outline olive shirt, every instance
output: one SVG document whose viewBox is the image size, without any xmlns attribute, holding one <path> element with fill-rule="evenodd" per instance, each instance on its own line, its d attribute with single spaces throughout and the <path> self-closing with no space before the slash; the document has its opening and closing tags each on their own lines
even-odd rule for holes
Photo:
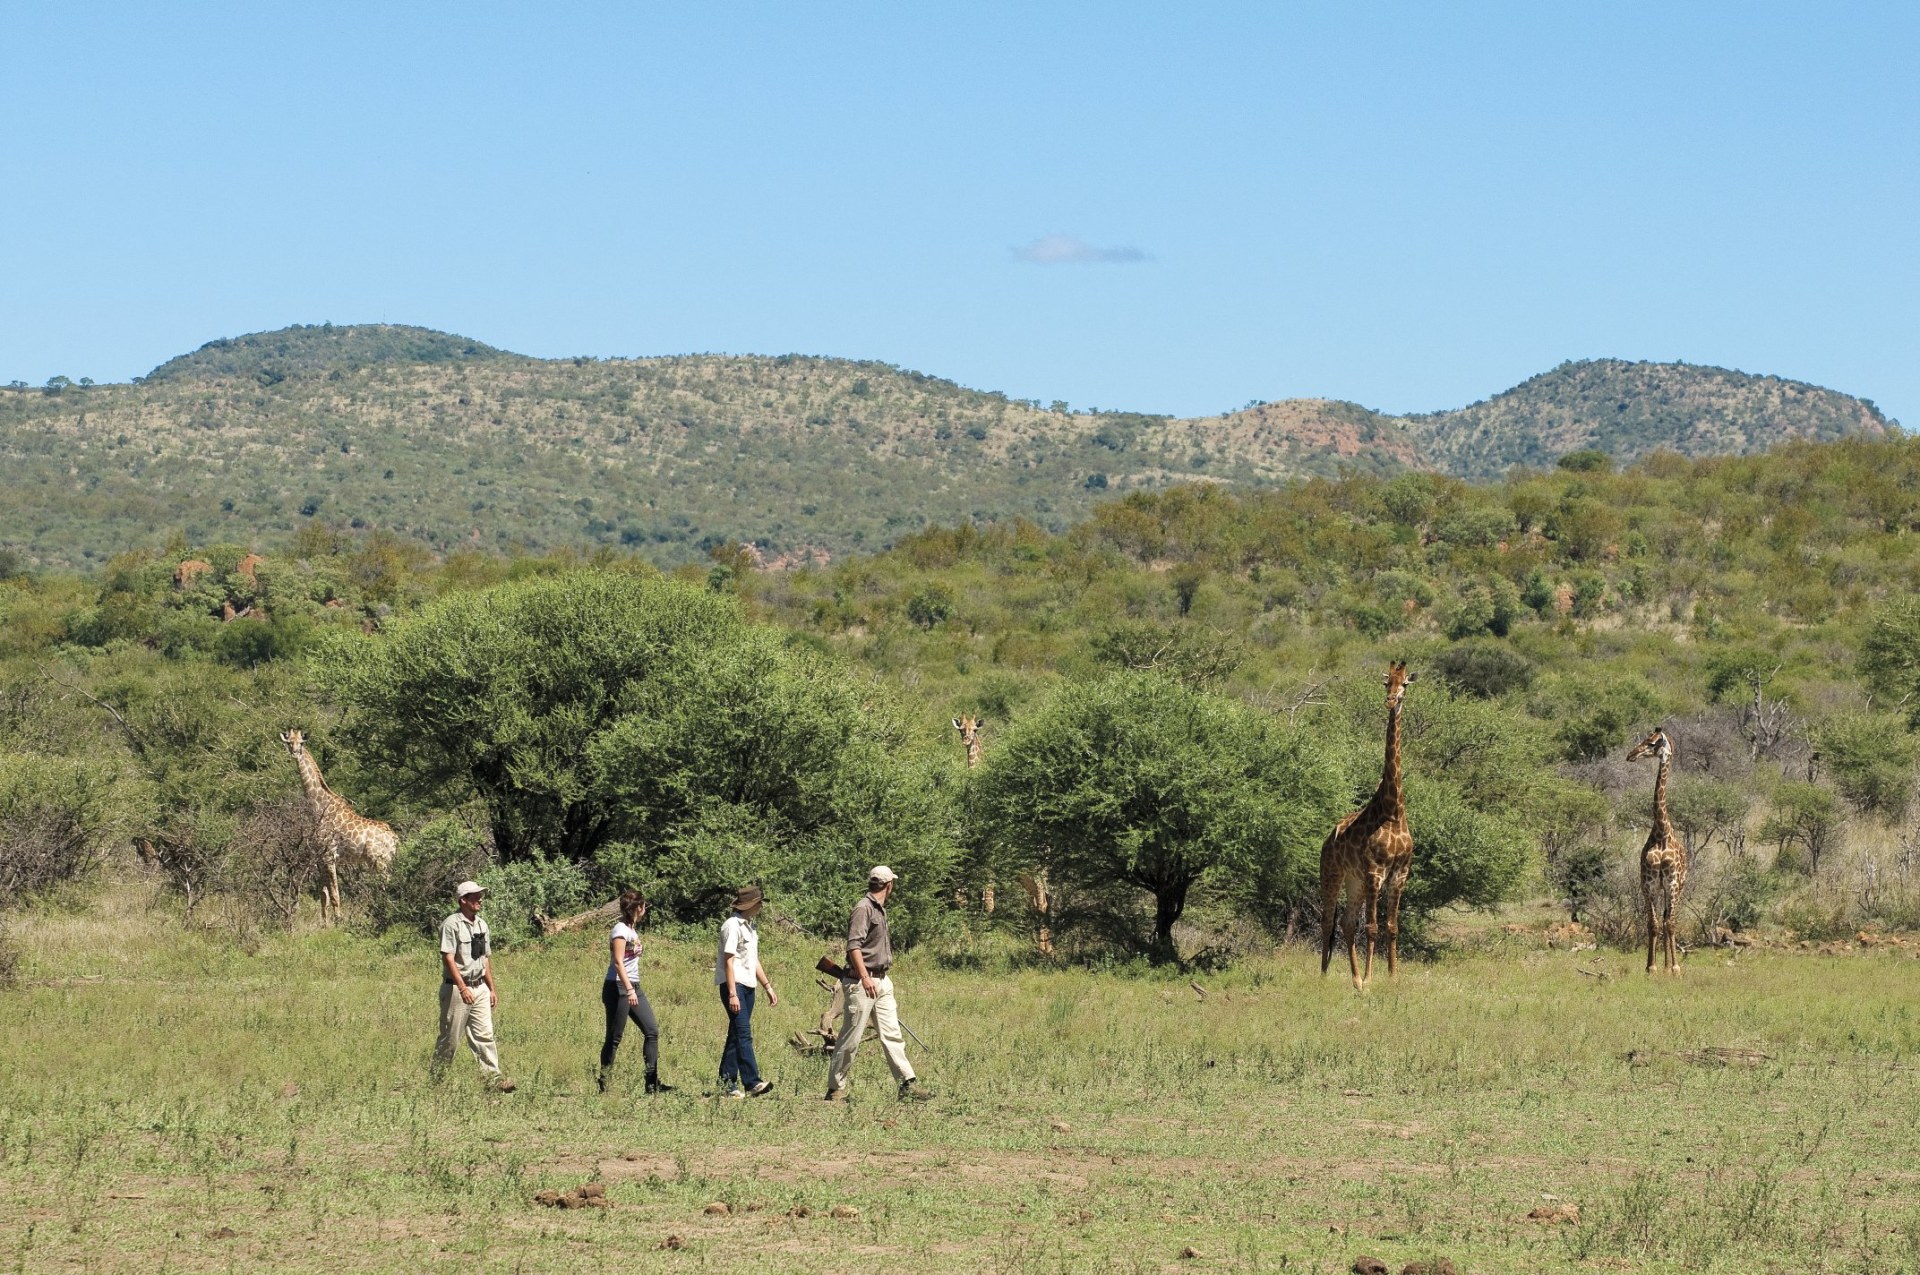
<svg viewBox="0 0 1920 1275">
<path fill-rule="evenodd" d="M 469 986 L 484 982 L 490 942 L 489 930 L 483 917 L 476 916 L 471 922 L 461 912 L 455 912 L 443 921 L 440 931 L 440 952 L 452 956 L 461 977 Z M 443 975 L 443 982 L 455 981 Z"/>
<path fill-rule="evenodd" d="M 868 893 L 856 903 L 852 911 L 847 940 L 849 953 L 859 950 L 867 972 L 875 978 L 881 977 L 889 970 L 893 960 L 885 906 Z"/>
</svg>

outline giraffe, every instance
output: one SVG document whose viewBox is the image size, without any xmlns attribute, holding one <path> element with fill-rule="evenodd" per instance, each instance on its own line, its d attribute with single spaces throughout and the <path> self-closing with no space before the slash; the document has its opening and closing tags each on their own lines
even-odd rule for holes
<svg viewBox="0 0 1920 1275">
<path fill-rule="evenodd" d="M 384 875 L 397 852 L 397 835 L 388 824 L 359 815 L 347 801 L 330 790 L 305 744 L 304 733 L 296 729 L 280 734 L 298 768 L 304 795 L 321 843 L 328 880 L 321 888 L 321 914 L 325 924 L 330 906 L 334 922 L 339 921 L 341 898 L 338 869 L 343 860 L 365 863 Z"/>
<path fill-rule="evenodd" d="M 1386 952 L 1390 978 L 1396 973 L 1399 904 L 1411 867 L 1413 843 L 1407 822 L 1401 783 L 1401 705 L 1406 687 L 1416 679 L 1403 662 L 1391 663 L 1385 678 L 1387 718 L 1385 756 L 1381 782 L 1367 805 L 1339 822 L 1324 843 L 1321 856 L 1322 974 L 1328 971 L 1334 946 L 1336 919 L 1342 922 L 1354 988 L 1364 990 L 1370 978 L 1381 894 L 1386 894 Z M 1364 910 L 1366 929 L 1366 961 L 1364 975 L 1355 958 L 1356 933 Z M 1344 917 L 1335 916 L 1345 894 Z"/>
<path fill-rule="evenodd" d="M 976 771 L 982 762 L 982 734 L 985 720 L 977 716 L 968 715 L 952 718 L 952 726 L 959 734 L 965 750 L 966 766 L 969 772 Z M 995 889 L 990 875 L 981 890 L 983 911 L 990 915 L 994 912 L 996 904 Z"/>
<path fill-rule="evenodd" d="M 1663 971 L 1680 976 L 1674 925 L 1674 911 L 1689 874 L 1685 847 L 1674 831 L 1668 815 L 1667 795 L 1673 745 L 1665 730 L 1656 728 L 1627 754 L 1627 760 L 1634 761 L 1652 755 L 1657 759 L 1652 828 L 1640 854 L 1640 880 L 1648 933 L 1647 974 L 1653 974 L 1657 948 L 1663 948 Z"/>
</svg>

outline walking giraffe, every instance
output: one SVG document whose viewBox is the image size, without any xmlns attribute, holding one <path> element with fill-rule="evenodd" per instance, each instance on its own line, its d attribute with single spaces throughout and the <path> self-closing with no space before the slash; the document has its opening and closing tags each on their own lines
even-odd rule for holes
<svg viewBox="0 0 1920 1275">
<path fill-rule="evenodd" d="M 1342 920 L 1354 987 L 1363 990 L 1370 979 L 1381 895 L 1386 896 L 1386 951 L 1390 977 L 1397 972 L 1398 911 L 1411 865 L 1413 843 L 1408 827 L 1401 783 L 1400 732 L 1401 703 L 1407 686 L 1416 678 L 1402 662 L 1391 664 L 1385 678 L 1387 718 L 1385 759 L 1381 781 L 1367 805 L 1340 821 L 1323 845 L 1320 874 L 1322 925 L 1322 973 L 1329 968 L 1335 938 L 1335 919 Z M 1356 933 L 1363 911 L 1366 924 L 1366 962 L 1364 975 L 1355 958 Z M 1344 916 L 1337 918 L 1343 892 L 1345 896 Z"/>
<path fill-rule="evenodd" d="M 344 860 L 366 864 L 384 875 L 397 852 L 397 836 L 389 824 L 359 815 L 346 800 L 330 790 L 305 744 L 304 734 L 296 729 L 280 734 L 298 768 L 306 803 L 315 823 L 327 873 L 321 892 L 322 921 L 326 924 L 330 905 L 333 921 L 338 922 L 341 906 L 339 864 Z"/>
<path fill-rule="evenodd" d="M 1668 814 L 1667 797 L 1673 744 L 1663 729 L 1656 728 L 1627 754 L 1627 760 L 1636 761 L 1652 754 L 1657 760 L 1652 828 L 1640 854 L 1640 880 L 1648 932 L 1647 974 L 1653 974 L 1657 947 L 1662 951 L 1664 972 L 1678 977 L 1680 973 L 1673 916 L 1689 873 L 1685 847 L 1675 833 Z"/>
</svg>

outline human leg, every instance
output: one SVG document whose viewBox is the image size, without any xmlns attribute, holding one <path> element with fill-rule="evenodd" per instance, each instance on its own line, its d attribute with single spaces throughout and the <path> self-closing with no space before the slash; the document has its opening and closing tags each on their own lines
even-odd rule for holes
<svg viewBox="0 0 1920 1275">
<path fill-rule="evenodd" d="M 613 1065 L 628 1019 L 628 1006 L 619 986 L 610 980 L 603 980 L 601 996 L 605 1020 L 605 1032 L 600 1058 L 604 1086 L 604 1075 Z"/>
<path fill-rule="evenodd" d="M 829 1094 L 846 1088 L 859 1045 L 873 1011 L 874 1001 L 866 995 L 861 985 L 855 980 L 843 980 L 846 1006 L 830 1069 Z"/>
<path fill-rule="evenodd" d="M 457 1041 L 465 1035 L 467 1006 L 459 995 L 456 986 L 449 982 L 443 982 L 440 989 L 439 1005 L 440 1015 L 440 1032 L 435 1046 L 434 1065 L 436 1069 L 442 1069 L 453 1060 Z"/>
<path fill-rule="evenodd" d="M 878 1036 L 889 1067 L 896 1081 L 903 1084 L 915 1079 L 915 1073 L 907 1057 L 893 988 L 890 978 L 883 978 L 877 981 L 878 996 L 874 1005 L 874 1018 Z"/>
<path fill-rule="evenodd" d="M 757 1089 L 763 1081 L 758 1069 L 752 1037 L 751 1020 L 755 1002 L 756 991 L 752 988 L 741 988 L 739 992 L 741 1008 L 734 1021 L 740 1083 L 749 1091 Z"/>
<path fill-rule="evenodd" d="M 635 991 L 639 1004 L 626 1006 L 626 1016 L 643 1032 L 643 1059 L 645 1071 L 648 1077 L 657 1079 L 659 1060 L 659 1030 L 654 1012 L 645 993 L 636 986 Z"/>
<path fill-rule="evenodd" d="M 490 990 L 482 984 L 474 986 L 474 1002 L 467 1007 L 466 1024 L 466 1037 L 468 1045 L 478 1060 L 484 1076 L 492 1080 L 501 1075 L 494 1029 Z"/>
</svg>

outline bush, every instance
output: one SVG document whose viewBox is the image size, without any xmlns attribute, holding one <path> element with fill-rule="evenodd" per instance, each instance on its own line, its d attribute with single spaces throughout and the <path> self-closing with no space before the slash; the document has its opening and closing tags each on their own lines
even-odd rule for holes
<svg viewBox="0 0 1920 1275">
<path fill-rule="evenodd" d="M 30 753 L 0 754 L 0 910 L 61 885 L 86 880 L 99 868 L 112 845 L 123 842 L 144 808 L 142 785 L 109 763 Z"/>
<path fill-rule="evenodd" d="M 543 857 L 493 865 L 476 879 L 488 892 L 485 915 L 495 940 L 503 946 L 521 942 L 537 934 L 536 916 L 563 916 L 580 911 L 595 902 L 593 883 L 583 866 L 564 859 Z M 450 889 L 440 917 L 454 910 Z"/>
<path fill-rule="evenodd" d="M 1524 656 L 1499 642 L 1459 642 L 1434 656 L 1434 671 L 1457 690 L 1482 699 L 1494 699 L 1511 691 L 1528 689 L 1532 684 L 1536 669 L 1535 663 Z"/>
<path fill-rule="evenodd" d="M 1815 734 L 1815 743 L 1837 789 L 1858 809 L 1896 819 L 1906 811 L 1914 792 L 1916 762 L 1920 760 L 1920 739 L 1908 733 L 1901 718 L 1892 715 L 1846 714 L 1827 720 Z"/>
<path fill-rule="evenodd" d="M 377 930 L 394 930 L 423 935 L 435 935 L 441 922 L 455 908 L 454 887 L 463 880 L 478 878 L 489 867 L 490 847 L 484 838 L 456 817 L 441 817 L 424 825 L 403 840 L 385 882 L 371 900 L 370 921 Z"/>
</svg>

